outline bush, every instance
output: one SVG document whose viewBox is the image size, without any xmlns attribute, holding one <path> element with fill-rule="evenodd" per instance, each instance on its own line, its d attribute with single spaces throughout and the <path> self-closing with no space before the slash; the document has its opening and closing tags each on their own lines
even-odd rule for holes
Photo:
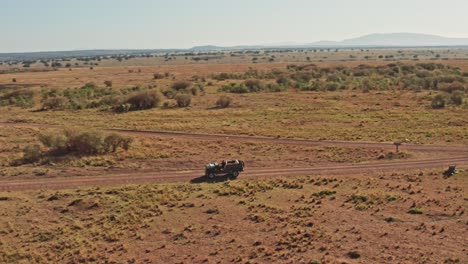
<svg viewBox="0 0 468 264">
<path fill-rule="evenodd" d="M 131 143 L 133 141 L 132 138 L 126 137 L 124 137 L 118 134 L 114 133 L 111 134 L 105 137 L 103 146 L 104 148 L 104 152 L 116 152 L 116 150 L 120 147 L 126 150 L 128 150 Z"/>
<path fill-rule="evenodd" d="M 277 84 L 273 83 L 270 83 L 266 85 L 265 89 L 270 92 L 279 92 L 283 91 L 287 89 L 287 86 Z"/>
<path fill-rule="evenodd" d="M 231 103 L 232 102 L 232 98 L 227 96 L 221 96 L 216 102 L 216 106 L 220 108 L 224 108 L 228 107 Z"/>
<path fill-rule="evenodd" d="M 198 94 L 198 89 L 196 87 L 192 87 L 191 89 L 190 87 L 190 91 L 193 96 L 197 96 Z"/>
<path fill-rule="evenodd" d="M 148 109 L 156 107 L 161 103 L 161 98 L 159 94 L 155 91 L 143 91 L 139 92 L 136 92 L 130 95 L 128 99 L 126 100 L 124 104 L 126 104 L 130 105 L 129 111 L 140 110 Z"/>
<path fill-rule="evenodd" d="M 153 76 L 154 79 L 162 79 L 166 76 L 164 74 L 160 73 L 154 73 Z"/>
<path fill-rule="evenodd" d="M 88 131 L 84 132 L 78 133 L 68 138 L 68 143 L 70 151 L 78 153 L 80 155 L 95 155 L 104 152 L 103 149 L 104 142 L 103 142 L 101 133 L 94 131 Z"/>
<path fill-rule="evenodd" d="M 196 86 L 203 96 L 204 95 L 206 94 L 205 88 L 205 85 L 202 83 L 198 83 Z"/>
<path fill-rule="evenodd" d="M 49 149 L 54 152 L 61 153 L 66 153 L 68 148 L 68 140 L 67 136 L 63 134 L 50 133 L 48 134 L 40 134 L 39 137 L 40 142 Z"/>
<path fill-rule="evenodd" d="M 123 98 L 120 96 L 113 95 L 109 95 L 104 97 L 97 103 L 97 105 L 102 107 L 106 106 L 110 107 L 115 106 L 120 106 L 123 102 Z"/>
<path fill-rule="evenodd" d="M 108 80 L 104 81 L 104 85 L 107 87 L 112 87 L 113 83 L 111 82 L 113 81 Z"/>
<path fill-rule="evenodd" d="M 266 84 L 266 85 L 259 80 L 254 79 L 250 79 L 242 83 L 232 83 L 228 85 L 225 85 L 218 90 L 221 91 L 233 93 L 244 93 L 259 92 L 264 91 L 275 92 L 284 91 L 287 87 L 288 86 L 272 83 L 270 83 Z"/>
<path fill-rule="evenodd" d="M 298 82 L 297 84 L 296 82 L 295 88 L 301 91 L 317 91 L 321 89 L 321 87 L 319 83 L 318 82 L 306 83 L 302 83 Z"/>
<path fill-rule="evenodd" d="M 24 148 L 23 153 L 23 161 L 28 163 L 32 163 L 36 162 L 40 160 L 42 156 L 40 145 L 34 144 L 36 145 L 30 145 Z"/>
<path fill-rule="evenodd" d="M 21 107 L 29 107 L 33 106 L 34 102 L 33 100 L 35 94 L 33 90 L 29 89 L 18 89 L 20 90 L 16 90 L 9 92 L 7 92 L 2 95 L 0 93 L 0 106 L 7 105 L 13 105 Z"/>
<path fill-rule="evenodd" d="M 228 85 L 225 85 L 218 90 L 221 91 L 233 93 L 248 93 L 250 92 L 248 88 L 243 84 L 240 84 L 232 83 Z"/>
<path fill-rule="evenodd" d="M 287 86 L 289 84 L 289 80 L 286 76 L 282 75 L 280 76 L 276 79 L 276 83 L 279 85 Z"/>
<path fill-rule="evenodd" d="M 440 109 L 444 108 L 446 103 L 445 98 L 446 97 L 441 94 L 437 94 L 433 99 L 431 105 L 433 109 Z"/>
<path fill-rule="evenodd" d="M 251 92 L 257 92 L 262 90 L 263 88 L 263 86 L 260 80 L 252 79 L 244 81 L 244 84 L 248 89 Z"/>
<path fill-rule="evenodd" d="M 73 153 L 79 155 L 92 155 L 103 154 L 117 151 L 118 147 L 127 151 L 134 139 L 113 133 L 108 135 L 104 135 L 97 131 L 66 130 L 61 133 L 56 133 L 42 134 L 38 137 L 42 144 L 48 148 L 49 155 L 64 155 Z"/>
<path fill-rule="evenodd" d="M 118 113 L 125 113 L 130 111 L 132 107 L 132 105 L 130 104 L 124 103 L 126 104 L 121 104 L 119 105 L 114 107 L 114 111 Z"/>
<path fill-rule="evenodd" d="M 174 99 L 175 95 L 176 97 L 177 92 L 173 90 L 164 90 L 166 91 L 162 91 L 162 94 L 169 99 Z"/>
<path fill-rule="evenodd" d="M 457 81 L 456 81 L 452 83 L 446 88 L 447 93 L 448 92 L 451 93 L 457 91 L 464 91 L 465 89 L 464 85 L 461 83 Z"/>
<path fill-rule="evenodd" d="M 410 214 L 423 214 L 423 210 L 421 208 L 413 207 L 409 209 L 408 212 Z"/>
<path fill-rule="evenodd" d="M 450 98 L 452 103 L 458 106 L 459 106 L 463 104 L 464 94 L 464 93 L 460 91 L 457 91 L 453 93 Z"/>
<path fill-rule="evenodd" d="M 171 104 L 170 106 L 170 102 L 166 101 L 163 103 L 163 104 L 162 108 L 166 108 L 164 109 L 170 108 Z"/>
<path fill-rule="evenodd" d="M 175 96 L 175 100 L 176 100 L 178 106 L 181 107 L 188 107 L 191 103 L 191 96 L 187 94 L 179 94 Z"/>
<path fill-rule="evenodd" d="M 334 82 L 329 82 L 331 83 L 327 83 L 325 86 L 326 90 L 329 91 L 335 91 L 337 90 L 339 86 L 338 84 Z"/>
<path fill-rule="evenodd" d="M 183 90 L 187 90 L 192 86 L 191 82 L 185 81 L 179 81 L 174 83 L 173 83 L 171 87 L 172 87 L 172 89 L 179 91 Z"/>
<path fill-rule="evenodd" d="M 61 110 L 70 108 L 70 101 L 66 97 L 60 96 L 56 96 L 58 97 L 52 97 L 48 98 L 43 102 L 42 109 L 44 110 L 59 109 Z"/>
</svg>

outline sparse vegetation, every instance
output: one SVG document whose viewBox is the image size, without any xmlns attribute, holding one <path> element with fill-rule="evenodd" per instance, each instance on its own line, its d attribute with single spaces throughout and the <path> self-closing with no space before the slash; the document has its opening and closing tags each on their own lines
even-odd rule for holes
<svg viewBox="0 0 468 264">
<path fill-rule="evenodd" d="M 175 99 L 177 103 L 178 107 L 186 107 L 190 106 L 191 102 L 191 96 L 187 94 L 177 94 L 175 97 Z"/>
<path fill-rule="evenodd" d="M 107 81 L 104 81 L 104 85 L 107 87 L 112 87 L 113 83 L 113 82 L 109 80 L 105 80 Z"/>
<path fill-rule="evenodd" d="M 229 107 L 232 101 L 232 98 L 227 96 L 221 96 L 216 102 L 216 106 L 220 108 L 225 108 Z"/>
<path fill-rule="evenodd" d="M 171 88 L 177 91 L 185 91 L 192 87 L 192 83 L 187 81 L 177 81 L 172 84 Z"/>
<path fill-rule="evenodd" d="M 25 108 L 32 107 L 34 104 L 34 98 L 35 94 L 33 90 L 29 89 L 16 89 L 18 90 L 8 91 L 9 90 L 4 91 L 0 90 L 0 107 L 3 106 L 16 106 Z"/>
<path fill-rule="evenodd" d="M 104 154 L 115 152 L 120 148 L 127 150 L 129 149 L 133 139 L 129 137 L 125 137 L 114 133 L 106 135 L 96 131 L 84 131 L 68 129 L 61 132 L 45 133 L 39 135 L 39 140 L 45 148 L 43 149 L 37 144 L 26 146 L 23 152 L 23 161 L 27 163 L 38 162 L 43 156 L 56 156 L 73 155 L 82 156 Z"/>
<path fill-rule="evenodd" d="M 161 97 L 157 91 L 141 91 L 139 92 L 135 92 L 129 95 L 127 99 L 123 103 L 123 104 L 115 108 L 117 112 L 125 112 L 130 111 L 150 109 L 159 106 L 161 102 Z"/>
<path fill-rule="evenodd" d="M 416 207 L 413 207 L 409 209 L 408 212 L 410 214 L 422 214 L 423 212 L 424 211 L 420 208 Z"/>
</svg>

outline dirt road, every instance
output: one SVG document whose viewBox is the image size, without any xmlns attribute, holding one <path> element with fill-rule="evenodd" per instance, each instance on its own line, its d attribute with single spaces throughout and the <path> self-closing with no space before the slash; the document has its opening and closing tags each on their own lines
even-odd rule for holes
<svg viewBox="0 0 468 264">
<path fill-rule="evenodd" d="M 310 175 L 330 174 L 335 175 L 346 175 L 387 171 L 402 171 L 441 168 L 454 164 L 458 166 L 468 166 L 468 146 L 460 146 L 424 145 L 412 144 L 403 144 L 401 148 L 414 151 L 428 151 L 444 153 L 449 153 L 454 157 L 449 158 L 411 161 L 367 163 L 321 167 L 287 168 L 248 168 L 240 177 L 244 178 Z M 196 183 L 206 181 L 202 170 L 188 170 L 177 172 L 166 172 L 154 171 L 115 173 L 110 172 L 100 176 L 86 176 L 59 178 L 53 178 L 14 180 L 0 180 L 0 191 L 7 191 L 37 189 L 58 189 L 82 186 L 109 185 L 132 183 L 188 181 Z M 208 140 L 225 140 L 268 143 L 273 144 L 294 144 L 299 145 L 322 146 L 352 147 L 394 149 L 393 143 L 336 141 L 321 141 L 301 139 L 289 139 L 230 135 L 208 134 L 156 131 L 140 131 L 121 129 L 103 129 L 103 130 L 142 136 L 177 137 Z M 0 126 L 35 127 L 43 128 L 60 126 L 19 123 L 0 123 Z M 227 177 L 217 177 L 215 181 L 227 180 Z"/>
</svg>

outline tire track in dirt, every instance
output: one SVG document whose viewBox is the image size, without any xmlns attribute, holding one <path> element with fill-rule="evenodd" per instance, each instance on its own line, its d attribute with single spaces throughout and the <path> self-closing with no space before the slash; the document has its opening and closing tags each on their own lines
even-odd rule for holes
<svg viewBox="0 0 468 264">
<path fill-rule="evenodd" d="M 169 173 L 155 172 L 112 174 L 111 173 L 100 176 L 82 176 L 62 178 L 54 178 L 15 180 L 0 180 L 0 191 L 34 190 L 35 189 L 62 189 L 86 186 L 109 186 L 123 184 L 133 184 L 153 182 L 184 182 L 190 180 L 197 183 L 210 181 L 202 176 L 203 171 L 190 170 L 192 171 L 168 172 Z M 396 171 L 435 168 L 441 168 L 457 162 L 457 165 L 468 166 L 468 156 L 454 158 L 398 162 L 384 162 L 368 164 L 361 164 L 303 168 L 272 168 L 270 169 L 258 168 L 247 169 L 240 177 L 245 178 L 267 178 L 272 177 L 289 176 L 320 175 L 332 173 L 334 175 L 350 175 L 369 172 Z M 225 180 L 228 178 L 220 176 L 213 181 Z"/>
<path fill-rule="evenodd" d="M 337 147 L 360 148 L 372 148 L 395 149 L 394 143 L 384 142 L 347 141 L 335 140 L 318 140 L 291 138 L 280 138 L 257 136 L 218 134 L 190 133 L 186 132 L 159 131 L 155 130 L 138 130 L 115 128 L 100 128 L 100 130 L 111 132 L 121 133 L 142 136 L 155 136 L 175 138 L 210 140 L 220 140 L 242 142 L 249 142 L 281 144 L 308 146 L 326 146 Z M 468 153 L 468 146 L 464 145 L 431 145 L 404 143 L 400 146 L 400 150 L 423 151 L 454 152 L 454 153 L 461 152 Z M 24 123 L 0 122 L 0 126 L 26 127 L 43 128 L 60 128 L 64 126 L 59 125 Z"/>
<path fill-rule="evenodd" d="M 414 169 L 437 168 L 454 164 L 459 165 L 468 165 L 468 146 L 456 146 L 403 144 L 401 149 L 416 151 L 426 151 L 450 153 L 455 153 L 454 158 L 449 158 L 426 160 L 348 164 L 334 166 L 318 167 L 294 168 L 247 168 L 246 172 L 242 174 L 242 178 L 262 178 L 282 176 L 292 176 L 333 173 L 335 175 L 347 175 L 378 171 L 397 171 Z M 197 170 L 160 172 L 155 170 L 147 170 L 138 172 L 115 173 L 109 172 L 104 175 L 90 176 L 80 176 L 61 178 L 54 178 L 14 180 L 0 180 L 0 190 L 6 191 L 15 190 L 42 189 L 58 189 L 82 186 L 109 185 L 163 181 L 169 182 L 194 180 L 204 181 L 201 175 L 205 172 Z M 100 130 L 143 136 L 177 137 L 187 139 L 212 140 L 224 140 L 240 142 L 254 142 L 274 144 L 306 145 L 311 146 L 357 147 L 364 148 L 394 148 L 393 143 L 371 142 L 336 141 L 323 141 L 303 139 L 277 138 L 253 136 L 176 132 L 106 128 Z M 24 123 L 10 123 L 0 122 L 0 126 L 47 128 L 60 128 L 60 125 L 55 125 Z"/>
</svg>

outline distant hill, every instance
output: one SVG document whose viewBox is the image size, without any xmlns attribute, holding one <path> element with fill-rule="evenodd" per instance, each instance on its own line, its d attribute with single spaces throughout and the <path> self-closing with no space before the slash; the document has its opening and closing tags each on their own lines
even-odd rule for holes
<svg viewBox="0 0 468 264">
<path fill-rule="evenodd" d="M 448 38 L 440 36 L 434 35 L 423 34 L 407 33 L 392 33 L 388 34 L 371 34 L 363 36 L 356 38 L 344 40 L 336 43 L 339 45 L 350 46 L 401 46 L 405 47 L 420 46 L 459 46 L 468 45 L 468 38 Z"/>
<path fill-rule="evenodd" d="M 391 33 L 387 34 L 371 34 L 355 38 L 338 41 L 327 41 L 325 40 L 316 42 L 300 44 L 286 44 L 256 45 L 243 45 L 227 47 L 211 45 L 198 46 L 188 49 L 137 49 L 115 50 L 91 50 L 69 51 L 39 52 L 13 53 L 0 53 L 0 61 L 15 60 L 59 59 L 65 58 L 103 56 L 118 55 L 130 55 L 178 52 L 210 52 L 236 50 L 282 49 L 328 48 L 365 47 L 369 48 L 404 47 L 439 47 L 462 46 L 468 48 L 468 38 L 450 38 L 434 35 L 410 33 Z"/>
<path fill-rule="evenodd" d="M 244 46 L 220 47 L 222 46 L 203 46 L 191 48 L 194 50 L 202 50 L 206 51 L 209 50 L 213 51 L 218 50 L 259 49 L 282 48 L 300 48 L 323 47 L 334 47 L 338 48 L 347 47 L 427 47 L 450 46 L 468 46 L 468 38 L 450 38 L 434 35 L 411 33 L 400 33 L 378 34 L 377 33 L 340 41 L 330 41 L 324 40 L 305 44 L 285 45 L 266 45 Z"/>
</svg>

